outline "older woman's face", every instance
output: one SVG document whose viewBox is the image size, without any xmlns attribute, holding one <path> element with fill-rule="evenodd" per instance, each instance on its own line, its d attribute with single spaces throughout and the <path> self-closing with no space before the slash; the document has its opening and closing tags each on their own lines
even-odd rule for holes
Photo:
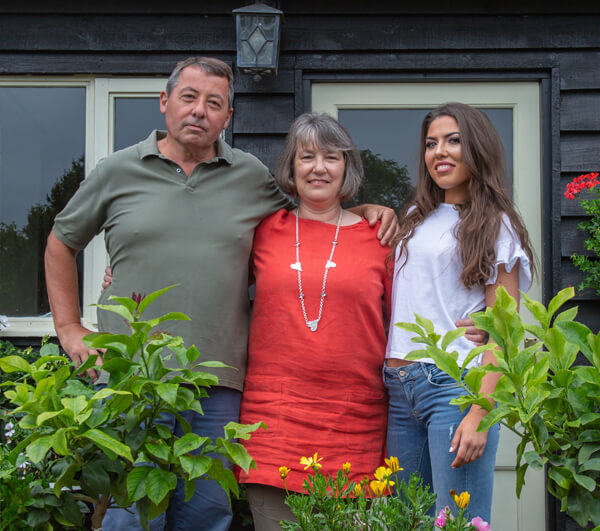
<svg viewBox="0 0 600 531">
<path fill-rule="evenodd" d="M 328 151 L 311 145 L 298 145 L 294 159 L 294 177 L 299 198 L 303 201 L 326 206 L 333 201 L 339 202 L 340 190 L 344 182 L 345 162 L 343 151 Z"/>
</svg>

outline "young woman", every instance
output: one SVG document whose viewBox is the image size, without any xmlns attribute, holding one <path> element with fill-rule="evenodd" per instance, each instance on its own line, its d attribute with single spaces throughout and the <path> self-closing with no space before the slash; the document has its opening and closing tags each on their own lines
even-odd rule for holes
<svg viewBox="0 0 600 531">
<path fill-rule="evenodd" d="M 498 424 L 487 432 L 478 432 L 477 428 L 486 411 L 474 406 L 462 413 L 459 407 L 448 404 L 461 391 L 450 377 L 436 367 L 430 359 L 413 362 L 404 359 L 407 353 L 419 347 L 411 341 L 413 334 L 393 326 L 397 322 L 412 322 L 417 314 L 432 320 L 437 333 L 443 334 L 453 329 L 455 321 L 494 303 L 496 287 L 503 285 L 518 301 L 520 290 L 528 290 L 531 281 L 533 257 L 526 230 L 507 193 L 504 153 L 499 135 L 484 113 L 464 104 L 448 103 L 428 113 L 422 124 L 419 175 L 416 198 L 409 207 L 396 242 L 391 321 L 383 378 L 389 394 L 387 454 L 398 456 L 406 480 L 413 471 L 418 471 L 437 495 L 436 512 L 452 503 L 449 490 L 468 491 L 471 495 L 469 513 L 490 520 L 494 465 L 499 433 Z M 463 336 L 450 346 L 459 353 L 459 364 L 463 361 L 474 345 Z M 481 389 L 487 394 L 494 391 L 497 375 L 486 375 Z M 496 357 L 489 350 L 470 364 L 475 365 L 493 363 Z"/>
</svg>

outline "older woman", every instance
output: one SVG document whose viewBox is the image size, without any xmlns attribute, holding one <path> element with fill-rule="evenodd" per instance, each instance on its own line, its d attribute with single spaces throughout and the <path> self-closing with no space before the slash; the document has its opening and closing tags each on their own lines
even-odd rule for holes
<svg viewBox="0 0 600 531">
<path fill-rule="evenodd" d="M 243 443 L 257 463 L 257 469 L 239 475 L 240 483 L 245 482 L 256 530 L 280 529 L 279 521 L 294 518 L 285 503 L 285 493 L 278 470 L 283 464 L 291 469 L 286 480 L 287 489 L 300 491 L 306 472 L 299 462 L 301 456 L 320 454 L 323 474 L 333 474 L 348 460 L 351 464 L 351 478 L 358 481 L 382 464 L 386 424 L 386 400 L 381 378 L 386 343 L 384 309 L 388 302 L 391 284 L 385 265 L 388 250 L 380 245 L 376 237 L 377 229 L 358 216 L 342 208 L 341 201 L 351 198 L 358 191 L 362 178 L 362 166 L 359 154 L 348 134 L 339 123 L 327 115 L 303 114 L 292 125 L 275 171 L 275 177 L 283 191 L 299 199 L 298 209 L 290 212 L 282 210 L 265 219 L 255 233 L 251 263 L 256 283 L 256 294 L 250 330 L 248 365 L 241 408 L 241 423 L 264 421 L 269 431 L 260 431 Z"/>
</svg>

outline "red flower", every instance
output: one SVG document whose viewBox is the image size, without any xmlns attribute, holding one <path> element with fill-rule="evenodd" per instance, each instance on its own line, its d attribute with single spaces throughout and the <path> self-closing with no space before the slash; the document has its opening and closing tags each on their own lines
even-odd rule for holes
<svg viewBox="0 0 600 531">
<path fill-rule="evenodd" d="M 570 200 L 574 199 L 577 194 L 581 191 L 586 189 L 590 189 L 600 184 L 597 178 L 600 174 L 597 172 L 591 172 L 589 173 L 580 175 L 574 178 L 572 182 L 568 183 L 564 194 L 566 198 Z"/>
<path fill-rule="evenodd" d="M 141 301 L 145 298 L 146 294 L 142 295 L 141 293 L 132 292 L 131 299 L 139 305 Z"/>
</svg>

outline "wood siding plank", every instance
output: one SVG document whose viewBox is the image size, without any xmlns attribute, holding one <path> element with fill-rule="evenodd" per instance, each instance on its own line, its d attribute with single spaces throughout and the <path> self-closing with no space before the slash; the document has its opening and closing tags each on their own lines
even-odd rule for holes
<svg viewBox="0 0 600 531">
<path fill-rule="evenodd" d="M 234 147 L 238 148 L 253 154 L 261 160 L 269 169 L 272 173 L 274 169 L 275 163 L 279 154 L 283 148 L 285 138 L 285 134 L 277 135 L 258 135 L 236 134 L 234 140 Z"/>
<path fill-rule="evenodd" d="M 80 15 L 60 15 L 34 16 L 5 15 L 0 18 L 0 50 L 15 51 L 101 51 L 110 52 L 131 51 L 144 52 L 153 51 L 202 50 L 217 53 L 225 51 L 235 51 L 235 25 L 232 17 L 201 15 L 183 16 L 157 16 L 137 14 L 135 15 L 100 15 L 96 16 Z"/>
<path fill-rule="evenodd" d="M 561 257 L 569 257 L 574 253 L 591 256 L 593 254 L 585 248 L 584 241 L 588 236 L 588 232 L 577 228 L 578 223 L 587 219 L 583 217 L 576 217 L 572 218 L 566 218 L 562 220 L 560 235 L 561 233 Z"/>
<path fill-rule="evenodd" d="M 563 92 L 561 96 L 561 121 L 560 123 L 561 131 L 595 131 L 600 132 L 600 90 L 591 92 Z"/>
<path fill-rule="evenodd" d="M 589 171 L 593 171 L 598 168 L 599 160 L 600 133 L 595 134 L 587 133 L 563 133 L 561 136 L 561 171 L 566 172 L 576 172 L 585 173 Z"/>
<path fill-rule="evenodd" d="M 393 17 L 372 15 L 353 17 L 288 16 L 282 31 L 282 52 L 287 53 L 301 51 L 355 51 L 455 50 L 574 49 L 596 48 L 598 43 L 598 16 L 568 15 L 559 17 L 538 15 L 526 16 L 491 16 L 475 15 L 433 17 L 422 15 Z M 148 15 L 139 13 L 134 15 L 19 15 L 6 14 L 0 17 L 0 50 L 27 51 L 32 49 L 50 51 L 121 51 L 200 50 L 219 52 L 235 50 L 235 30 L 233 17 L 225 15 Z"/>
<path fill-rule="evenodd" d="M 235 98 L 235 118 L 233 131 L 235 135 L 242 134 L 268 134 L 275 133 L 286 134 L 293 119 L 294 107 L 293 95 L 259 94 L 248 95 L 242 94 Z"/>
<path fill-rule="evenodd" d="M 566 3 L 562 0 L 545 0 L 543 4 L 528 2 L 481 2 L 481 0 L 464 0 L 450 3 L 446 0 L 429 0 L 426 4 L 393 0 L 379 0 L 375 2 L 366 2 L 362 0 L 331 0 L 316 2 L 301 0 L 285 0 L 285 2 L 274 2 L 288 15 L 354 15 L 375 14 L 390 15 L 413 14 L 479 14 L 484 15 L 507 14 L 555 14 L 562 15 L 581 12 L 581 5 L 577 2 Z M 95 14 L 110 13 L 128 14 L 140 12 L 140 0 L 121 0 L 117 1 L 97 0 L 63 0 L 59 3 L 52 3 L 50 8 L 47 0 L 22 0 L 18 2 L 4 2 L 0 7 L 0 13 L 71 13 Z M 175 2 L 147 2 L 144 6 L 144 11 L 151 14 L 223 14 L 230 15 L 232 10 L 238 8 L 245 3 L 240 0 L 217 0 L 199 2 L 195 0 L 179 0 Z M 600 6 L 596 3 L 585 5 L 588 13 L 600 13 Z"/>
<path fill-rule="evenodd" d="M 598 51 L 599 44 L 597 39 L 596 41 L 595 50 L 583 50 L 576 52 L 567 51 L 556 55 L 560 64 L 561 74 L 561 90 L 600 89 L 600 51 Z"/>
</svg>

